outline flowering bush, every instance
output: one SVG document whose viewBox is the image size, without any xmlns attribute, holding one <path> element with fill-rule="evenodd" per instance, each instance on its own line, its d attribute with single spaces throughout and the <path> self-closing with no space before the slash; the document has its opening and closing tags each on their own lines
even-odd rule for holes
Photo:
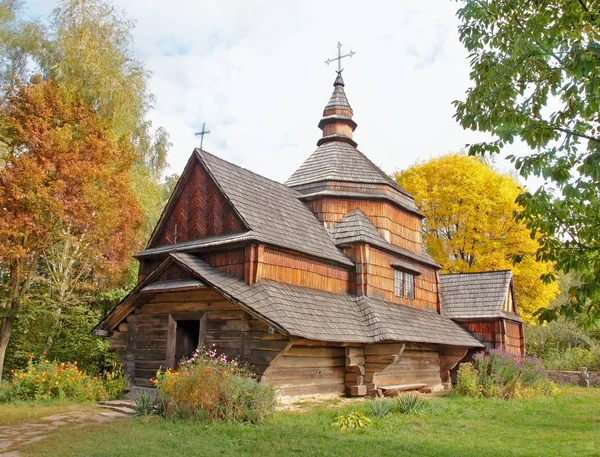
<svg viewBox="0 0 600 457">
<path fill-rule="evenodd" d="M 104 399 L 107 395 L 100 378 L 89 376 L 78 368 L 77 363 L 51 362 L 45 358 L 35 361 L 31 355 L 25 369 L 11 371 L 12 379 L 0 385 L 0 401 L 26 400 L 71 399 L 78 401 L 92 401 Z"/>
<path fill-rule="evenodd" d="M 556 387 L 548 378 L 545 370 L 540 359 L 536 357 L 524 357 L 512 355 L 501 350 L 492 349 L 489 353 L 478 353 L 473 358 L 473 363 L 463 364 L 459 367 L 456 390 L 460 394 L 475 397 L 479 396 L 501 398 L 518 398 L 538 393 L 551 394 L 555 391 Z"/>
<path fill-rule="evenodd" d="M 154 382 L 160 394 L 164 416 L 169 417 L 197 420 L 209 419 L 230 421 L 261 422 L 272 412 L 275 404 L 275 394 L 271 387 L 258 383 L 247 368 L 241 366 L 234 360 L 228 360 L 225 355 L 217 355 L 215 348 L 207 350 L 196 350 L 193 356 L 188 360 L 181 362 L 177 370 L 158 371 Z"/>
</svg>

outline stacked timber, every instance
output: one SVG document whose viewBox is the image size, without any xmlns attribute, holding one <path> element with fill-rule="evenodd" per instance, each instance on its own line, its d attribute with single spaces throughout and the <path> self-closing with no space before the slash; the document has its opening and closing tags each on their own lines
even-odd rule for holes
<svg viewBox="0 0 600 457">
<path fill-rule="evenodd" d="M 367 388 L 364 382 L 365 378 L 365 365 L 364 349 L 361 347 L 345 347 L 346 361 L 346 371 L 345 378 L 346 390 L 349 395 L 354 397 L 359 396 L 363 396 L 367 394 Z"/>
<path fill-rule="evenodd" d="M 303 340 L 296 341 L 285 349 L 278 357 L 273 360 L 262 376 L 261 381 L 276 388 L 279 398 L 289 399 L 315 396 L 320 395 L 342 395 L 345 391 L 344 376 L 345 353 L 343 347 L 317 341 Z"/>
</svg>

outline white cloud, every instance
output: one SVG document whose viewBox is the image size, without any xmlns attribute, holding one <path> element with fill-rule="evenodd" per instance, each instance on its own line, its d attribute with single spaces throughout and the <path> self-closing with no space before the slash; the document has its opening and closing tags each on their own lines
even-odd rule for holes
<svg viewBox="0 0 600 457">
<path fill-rule="evenodd" d="M 469 85 L 466 52 L 458 40 L 456 11 L 458 3 L 448 0 L 431 0 L 423 2 L 389 1 L 322 1 L 170 0 L 120 0 L 114 2 L 136 20 L 134 51 L 152 73 L 151 88 L 157 99 L 151 116 L 155 126 L 162 125 L 169 131 L 173 145 L 169 158 L 172 172 L 180 173 L 197 141 L 194 135 L 205 121 L 212 132 L 204 141 L 206 150 L 273 179 L 284 181 L 312 152 L 321 133 L 316 126 L 333 88 L 334 70 L 323 62 L 335 55 L 337 40 L 356 52 L 356 56 L 344 60 L 346 91 L 359 125 L 354 137 L 364 153 L 387 172 L 408 167 L 414 162 L 463 148 L 465 144 L 481 140 L 481 135 L 463 130 L 453 119 L 452 101 L 461 98 Z M 46 16 L 55 4 L 54 0 L 30 0 L 30 12 Z"/>
</svg>

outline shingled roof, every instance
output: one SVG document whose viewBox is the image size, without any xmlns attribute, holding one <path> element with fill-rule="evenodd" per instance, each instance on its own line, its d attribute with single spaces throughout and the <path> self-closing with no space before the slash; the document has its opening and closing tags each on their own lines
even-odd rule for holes
<svg viewBox="0 0 600 457">
<path fill-rule="evenodd" d="M 197 148 L 195 152 L 223 192 L 250 228 L 260 241 L 349 265 L 354 265 L 333 243 L 327 232 L 309 208 L 299 200 L 299 193 L 288 187 L 233 164 Z"/>
<path fill-rule="evenodd" d="M 512 287 L 512 271 L 500 271 L 473 273 L 447 274 L 440 275 L 440 290 L 442 305 L 442 313 L 452 319 L 471 319 L 504 318 L 521 321 L 517 314 L 503 311 L 502 306 L 508 292 Z M 516 300 L 514 304 L 516 310 Z"/>
<path fill-rule="evenodd" d="M 182 253 L 173 253 L 172 258 L 197 275 L 200 280 L 207 283 L 224 295 L 288 334 L 316 340 L 327 341 L 371 343 L 390 340 L 409 342 L 419 342 L 474 347 L 482 346 L 472 335 L 450 320 L 434 312 L 420 310 L 362 296 L 358 297 L 285 284 L 264 279 L 253 285 L 247 285 L 244 281 L 217 270 L 193 255 Z"/>
<path fill-rule="evenodd" d="M 420 255 L 410 251 L 391 244 L 385 240 L 369 218 L 362 211 L 355 209 L 342 218 L 339 222 L 329 229 L 329 232 L 336 245 L 341 246 L 357 243 L 366 243 L 371 245 L 419 262 L 432 266 L 436 268 L 442 267 L 425 251 Z"/>
<path fill-rule="evenodd" d="M 322 181 L 341 181 L 359 183 L 385 184 L 410 197 L 410 194 L 387 175 L 356 148 L 343 141 L 330 141 L 317 148 L 313 153 L 293 174 L 284 184 L 292 187 Z"/>
</svg>

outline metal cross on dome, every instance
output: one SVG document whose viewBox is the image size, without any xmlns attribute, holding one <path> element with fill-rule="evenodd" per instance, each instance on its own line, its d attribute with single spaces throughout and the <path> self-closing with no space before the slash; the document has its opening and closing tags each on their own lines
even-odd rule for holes
<svg viewBox="0 0 600 457">
<path fill-rule="evenodd" d="M 326 60 L 325 63 L 328 65 L 332 62 L 337 60 L 338 64 L 338 68 L 337 72 L 339 73 L 343 70 L 341 67 L 341 59 L 345 58 L 346 57 L 352 57 L 355 53 L 354 51 L 350 51 L 349 53 L 342 55 L 342 45 L 339 41 L 337 45 L 338 50 L 338 54 L 336 58 L 331 59 L 331 58 Z"/>
<path fill-rule="evenodd" d="M 195 133 L 195 136 L 200 136 L 201 138 L 200 150 L 201 148 L 202 150 L 203 144 L 204 135 L 206 135 L 211 133 L 211 131 L 205 129 L 206 125 L 204 122 L 202 125 L 202 131 L 198 132 Z"/>
</svg>

